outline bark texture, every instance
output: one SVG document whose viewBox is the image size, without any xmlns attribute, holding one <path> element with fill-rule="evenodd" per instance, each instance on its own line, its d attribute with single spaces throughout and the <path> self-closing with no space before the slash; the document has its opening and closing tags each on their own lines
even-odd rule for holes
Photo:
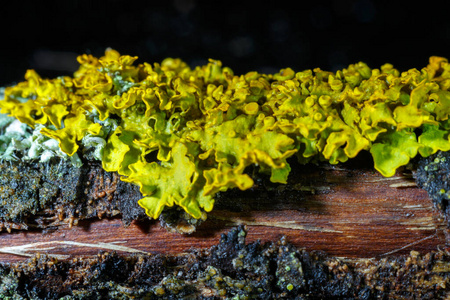
<svg viewBox="0 0 450 300">
<path fill-rule="evenodd" d="M 61 261 L 45 256 L 37 256 L 27 261 L 8 265 L 0 265 L 0 294 L 15 299 L 87 299 L 281 299 L 442 299 L 449 295 L 450 267 L 450 256 L 444 252 L 432 252 L 422 255 L 414 251 L 403 257 L 392 257 L 372 260 L 368 259 L 344 259 L 329 257 L 319 251 L 309 251 L 298 249 L 283 238 L 278 241 L 263 244 L 259 242 L 246 243 L 246 229 L 241 226 L 222 236 L 219 243 L 207 249 L 192 251 L 175 255 L 149 255 L 143 254 L 121 255 L 114 253 L 103 252 L 92 258 Z"/>
</svg>

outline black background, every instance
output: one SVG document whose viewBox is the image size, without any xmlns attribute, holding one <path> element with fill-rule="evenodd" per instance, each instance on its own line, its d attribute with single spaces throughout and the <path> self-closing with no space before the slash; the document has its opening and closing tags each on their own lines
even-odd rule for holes
<svg viewBox="0 0 450 300">
<path fill-rule="evenodd" d="M 208 58 L 218 59 L 239 74 L 254 70 L 266 73 L 274 73 L 285 67 L 290 67 L 297 71 L 319 67 L 325 70 L 335 71 L 362 60 L 374 69 L 389 61 L 400 71 L 427 66 L 429 56 L 436 55 L 450 57 L 450 26 L 448 8 L 433 2 L 409 2 L 359 0 L 294 2 L 272 1 L 253 2 L 176 0 L 162 1 L 129 1 L 119 0 L 101 1 L 2 1 L 0 17 L 1 32 L 0 39 L 0 87 L 22 80 L 26 70 L 32 68 L 45 77 L 69 75 L 77 68 L 76 56 L 87 52 L 100 57 L 108 46 L 124 54 L 140 56 L 138 62 L 158 62 L 167 57 L 179 57 L 193 66 L 205 63 Z"/>
</svg>

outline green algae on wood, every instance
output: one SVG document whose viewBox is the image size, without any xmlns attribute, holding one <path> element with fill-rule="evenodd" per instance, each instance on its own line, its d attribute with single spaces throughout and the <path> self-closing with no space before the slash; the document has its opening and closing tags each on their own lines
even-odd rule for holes
<svg viewBox="0 0 450 300">
<path fill-rule="evenodd" d="M 138 57 L 124 56 L 109 48 L 100 59 L 87 54 L 78 57 L 80 67 L 72 77 L 64 76 L 53 79 L 43 79 L 33 70 L 26 71 L 25 81 L 5 89 L 5 99 L 0 102 L 1 113 L 7 114 L 34 128 L 41 127 L 39 133 L 57 141 L 61 150 L 69 156 L 75 155 L 90 143 L 106 171 L 116 171 L 121 175 L 121 179 L 138 185 L 143 196 L 139 203 L 150 217 L 157 218 L 165 207 L 179 206 L 195 218 L 200 218 L 203 211 L 210 211 L 213 207 L 215 193 L 232 188 L 249 189 L 254 181 L 245 171 L 248 166 L 257 166 L 259 171 L 269 175 L 272 182 L 285 183 L 291 169 L 286 159 L 296 155 L 300 162 L 325 161 L 334 164 L 353 158 L 363 151 L 370 151 L 374 160 L 374 166 L 383 176 L 392 176 L 399 167 L 405 165 L 418 154 L 425 157 L 440 151 L 450 151 L 449 131 L 450 97 L 450 66 L 445 58 L 431 56 L 429 65 L 421 70 L 413 69 L 401 73 L 388 63 L 377 69 L 372 69 L 360 62 L 335 73 L 318 69 L 295 72 L 288 67 L 275 74 L 261 74 L 253 72 L 238 76 L 218 61 L 210 60 L 208 64 L 191 69 L 186 63 L 178 59 L 167 58 L 161 64 L 135 63 Z"/>
</svg>

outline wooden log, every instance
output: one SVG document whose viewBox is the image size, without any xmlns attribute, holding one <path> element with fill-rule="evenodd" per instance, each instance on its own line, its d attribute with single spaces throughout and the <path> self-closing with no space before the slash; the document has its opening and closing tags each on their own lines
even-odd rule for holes
<svg viewBox="0 0 450 300">
<path fill-rule="evenodd" d="M 450 255 L 446 251 L 432 252 L 422 255 L 414 250 L 407 256 L 376 259 L 354 259 L 330 257 L 320 252 L 297 249 L 284 239 L 264 244 L 258 242 L 247 243 L 245 226 L 239 226 L 222 235 L 218 244 L 206 249 L 171 255 L 164 254 L 151 255 L 139 253 L 125 254 L 103 252 L 94 257 L 81 259 L 61 260 L 43 255 L 38 255 L 29 260 L 8 265 L 0 265 L 0 294 L 7 298 L 58 299 L 65 296 L 74 296 L 79 299 L 237 299 L 414 299 L 447 299 L 450 295 L 448 287 L 450 283 Z"/>
<path fill-rule="evenodd" d="M 230 228 L 243 224 L 248 226 L 248 241 L 275 241 L 285 236 L 287 240 L 299 249 L 322 250 L 331 256 L 351 258 L 371 258 L 406 254 L 413 250 L 423 253 L 444 249 L 447 245 L 447 224 L 444 218 L 434 207 L 426 192 L 416 186 L 410 171 L 401 168 L 394 177 L 386 178 L 369 168 L 352 165 L 303 167 L 293 172 L 287 185 L 264 185 L 264 181 L 256 181 L 257 185 L 250 191 L 231 191 L 220 194 L 214 210 L 208 214 L 208 219 L 198 227 L 195 233 L 188 235 L 170 232 L 160 227 L 156 221 L 135 221 L 128 227 L 124 227 L 120 218 L 82 220 L 75 226 L 61 225 L 53 230 L 37 230 L 5 232 L 0 234 L 0 262 L 17 262 L 37 252 L 64 258 L 95 255 L 101 249 L 116 250 L 120 252 L 136 252 L 174 254 L 187 251 L 192 248 L 208 248 L 217 243 L 221 234 L 228 232 Z"/>
</svg>

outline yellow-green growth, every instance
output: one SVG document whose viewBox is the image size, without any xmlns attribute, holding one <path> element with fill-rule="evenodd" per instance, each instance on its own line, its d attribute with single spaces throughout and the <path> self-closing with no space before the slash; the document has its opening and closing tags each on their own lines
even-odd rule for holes
<svg viewBox="0 0 450 300">
<path fill-rule="evenodd" d="M 450 66 L 445 58 L 431 57 L 429 65 L 421 70 L 414 69 L 401 73 L 388 63 L 379 69 L 370 69 L 365 63 L 357 63 L 335 73 L 315 69 L 297 72 L 287 67 L 276 74 L 262 74 L 252 72 L 239 76 L 213 59 L 206 65 L 192 69 L 180 59 L 166 59 L 160 64 L 134 64 L 137 57 L 123 56 L 113 50 L 107 50 L 100 60 L 88 54 L 77 57 L 81 67 L 72 76 L 44 79 L 31 70 L 26 73 L 25 81 L 5 90 L 5 99 L 0 102 L 1 112 L 12 116 L 34 128 L 38 124 L 44 125 L 41 133 L 58 141 L 61 149 L 70 156 L 76 153 L 85 139 L 106 141 L 98 152 L 105 170 L 118 172 L 124 180 L 139 185 L 144 197 L 139 202 L 150 217 L 157 218 L 165 206 L 181 205 L 192 217 L 199 218 L 203 210 L 210 211 L 213 207 L 215 193 L 236 187 L 244 190 L 253 186 L 253 179 L 243 171 L 250 165 L 258 165 L 260 171 L 269 174 L 272 182 L 285 183 L 290 171 L 287 159 L 295 154 L 302 163 L 314 160 L 325 160 L 333 164 L 346 161 L 364 150 L 370 151 L 374 159 L 375 167 L 383 176 L 392 176 L 398 167 L 405 165 L 418 154 L 428 156 L 439 150 L 450 151 L 449 131 L 450 97 Z"/>
</svg>

